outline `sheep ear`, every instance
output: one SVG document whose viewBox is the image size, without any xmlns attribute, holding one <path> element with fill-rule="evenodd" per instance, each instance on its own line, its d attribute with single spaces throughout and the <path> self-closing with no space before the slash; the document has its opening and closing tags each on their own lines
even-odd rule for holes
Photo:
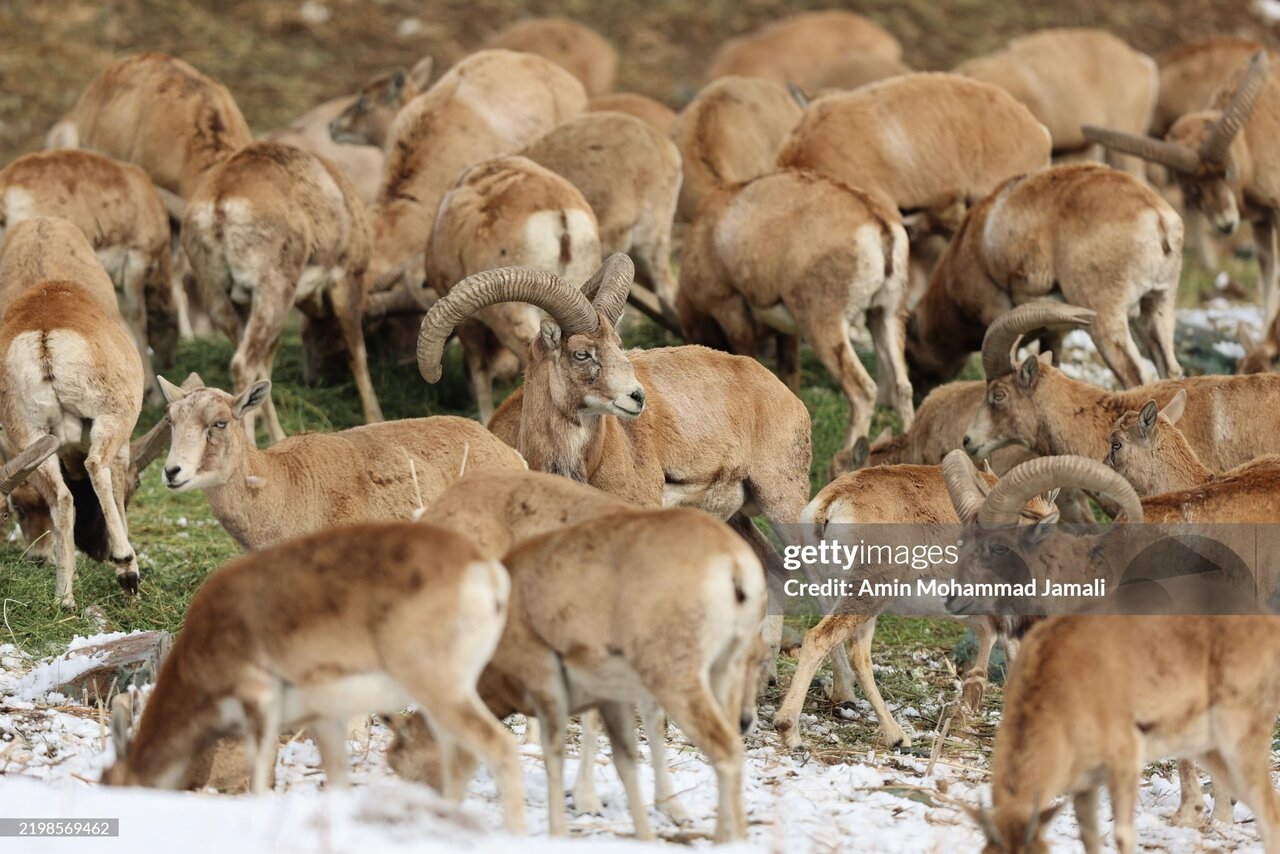
<svg viewBox="0 0 1280 854">
<path fill-rule="evenodd" d="M 246 413 L 264 403 L 270 394 L 271 386 L 271 380 L 260 380 L 252 385 L 244 392 L 232 401 L 232 411 L 235 418 L 239 419 Z"/>
<path fill-rule="evenodd" d="M 197 389 L 204 388 L 205 384 L 199 374 L 195 372 L 191 372 L 183 382 L 181 388 L 187 392 Z"/>
<path fill-rule="evenodd" d="M 1149 437 L 1155 428 L 1158 414 L 1157 403 L 1153 400 L 1149 400 L 1142 408 L 1140 412 L 1138 425 L 1140 434 L 1144 437 Z"/>
<path fill-rule="evenodd" d="M 544 320 L 541 322 L 540 333 L 541 339 L 544 346 L 548 351 L 558 351 L 562 336 L 562 332 L 559 325 L 549 320 Z"/>
<path fill-rule="evenodd" d="M 164 397 L 170 403 L 176 402 L 186 395 L 186 391 L 170 382 L 163 377 L 157 375 L 157 381 Z"/>
<path fill-rule="evenodd" d="M 1023 360 L 1018 369 L 1016 377 L 1017 385 L 1024 390 L 1030 390 L 1034 388 L 1038 381 L 1040 376 L 1040 364 L 1039 359 L 1032 357 L 1028 357 Z"/>
<path fill-rule="evenodd" d="M 1040 362 L 1045 365 L 1053 365 L 1053 352 L 1049 350 L 1042 353 L 1039 353 L 1037 357 Z"/>
<path fill-rule="evenodd" d="M 427 56 L 420 60 L 410 71 L 408 75 L 408 79 L 419 92 L 424 91 L 428 88 L 432 74 L 434 64 L 433 57 Z"/>
<path fill-rule="evenodd" d="M 1175 425 L 1184 412 L 1187 398 L 1187 394 L 1185 389 L 1180 389 L 1170 401 L 1161 410 L 1161 414 L 1165 416 L 1171 424 Z"/>
<path fill-rule="evenodd" d="M 886 425 L 871 443 L 871 448 L 877 448 L 895 438 L 895 433 L 892 426 Z"/>
</svg>

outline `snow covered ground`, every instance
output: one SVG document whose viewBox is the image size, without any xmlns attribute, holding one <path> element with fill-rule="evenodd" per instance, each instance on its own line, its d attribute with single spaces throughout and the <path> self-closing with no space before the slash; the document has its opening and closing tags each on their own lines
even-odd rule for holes
<svg viewBox="0 0 1280 854">
<path fill-rule="evenodd" d="M 350 743 L 356 786 L 345 792 L 326 791 L 315 746 L 302 737 L 280 751 L 276 792 L 264 798 L 100 787 L 95 781 L 113 758 L 110 742 L 95 710 L 69 704 L 51 689 L 88 665 L 73 653 L 48 661 L 30 662 L 10 647 L 0 647 L 0 817 L 67 818 L 120 818 L 121 834 L 117 840 L 0 843 L 4 851 L 152 851 L 164 846 L 184 851 L 291 852 L 422 851 L 469 850 L 536 854 L 553 851 L 637 851 L 681 841 L 707 847 L 714 822 L 716 784 L 710 765 L 674 731 L 676 789 L 695 822 L 681 829 L 653 811 L 656 829 L 665 842 L 643 845 L 633 840 L 620 784 L 604 757 L 593 772 L 606 807 L 603 815 L 573 815 L 569 840 L 551 840 L 546 836 L 545 779 L 537 747 L 522 746 L 530 838 L 516 838 L 501 832 L 500 803 L 491 777 L 481 771 L 460 808 L 444 803 L 425 787 L 401 781 L 389 772 L 383 754 L 390 734 L 376 724 L 367 743 Z M 956 802 L 980 803 L 988 799 L 984 768 L 988 743 L 963 762 L 943 760 L 926 777 L 927 760 L 858 745 L 847 763 L 825 764 L 780 750 L 767 724 L 773 708 L 764 707 L 765 729 L 750 737 L 746 785 L 751 841 L 739 850 L 802 852 L 814 851 L 923 852 L 979 849 L 980 837 Z M 1257 850 L 1260 846 L 1246 809 L 1237 806 L 1237 825 L 1205 831 L 1173 827 L 1167 819 L 1177 805 L 1176 782 L 1156 775 L 1144 784 L 1137 830 L 1145 850 Z M 1054 847 L 1077 845 L 1071 812 L 1066 809 L 1051 830 Z M 831 736 L 821 722 L 807 714 L 803 720 L 807 740 L 825 743 Z M 919 732 L 917 741 L 931 742 L 937 735 Z"/>
</svg>

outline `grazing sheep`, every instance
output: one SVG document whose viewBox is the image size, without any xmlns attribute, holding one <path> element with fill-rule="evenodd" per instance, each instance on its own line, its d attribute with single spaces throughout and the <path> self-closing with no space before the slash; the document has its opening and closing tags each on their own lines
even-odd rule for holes
<svg viewBox="0 0 1280 854">
<path fill-rule="evenodd" d="M 7 249 L 4 266 L 23 274 L 4 279 L 4 312 L 0 324 L 0 420 L 11 448 L 27 448 L 47 434 L 58 438 L 57 456 L 45 459 L 30 476 L 30 483 L 50 510 L 57 570 L 56 597 L 61 607 L 75 608 L 73 591 L 78 503 L 63 470 L 92 484 L 92 498 L 85 492 L 81 507 L 87 517 L 100 515 L 106 530 L 105 556 L 113 565 L 121 587 L 132 594 L 138 591 L 139 566 L 129 538 L 124 501 L 137 474 L 130 473 L 130 438 L 141 410 L 145 374 L 138 350 L 118 310 L 114 286 L 95 258 L 84 235 L 71 221 L 37 217 L 14 226 L 6 243 L 18 239 L 26 257 Z M 23 240 L 24 233 L 40 239 Z"/>
<path fill-rule="evenodd" d="M 580 82 L 557 64 L 532 54 L 500 50 L 484 50 L 463 59 L 428 89 L 404 105 L 393 121 L 385 146 L 387 158 L 377 202 L 372 211 L 374 246 L 370 264 L 370 293 L 393 286 L 402 277 L 416 282 L 420 256 L 431 232 L 439 202 L 465 168 L 483 160 L 512 154 L 586 108 L 587 97 Z"/>
<path fill-rule="evenodd" d="M 565 17 L 542 17 L 527 19 L 511 24 L 490 37 L 484 44 L 484 49 L 501 49 L 534 54 L 556 63 L 574 75 L 582 84 L 588 96 L 605 95 L 613 90 L 617 74 L 618 54 L 606 38 L 586 25 Z"/>
<path fill-rule="evenodd" d="M 588 112 L 619 112 L 632 115 L 644 121 L 664 136 L 668 136 L 677 114 L 671 108 L 653 98 L 629 91 L 592 97 L 588 103 Z"/>
<path fill-rule="evenodd" d="M 1025 106 L 997 87 L 954 74 L 929 73 L 890 78 L 847 93 L 825 96 L 811 103 L 777 155 L 780 167 L 810 169 L 880 197 L 886 204 L 913 215 L 912 240 L 934 233 L 949 234 L 955 230 L 969 205 L 994 191 L 998 185 L 1009 178 L 1048 165 L 1051 145 L 1048 131 Z"/>
<path fill-rule="evenodd" d="M 681 155 L 683 171 L 677 214 L 681 221 L 692 221 L 703 199 L 717 189 L 736 184 L 775 171 L 779 150 L 802 115 L 802 109 L 782 82 L 746 77 L 731 76 L 719 79 L 706 86 L 677 116 L 669 132 Z"/>
<path fill-rule="evenodd" d="M 102 783 L 176 789 L 189 786 L 202 755 L 220 736 L 241 735 L 253 767 L 253 792 L 266 792 L 281 729 L 305 726 L 317 742 L 329 788 L 346 788 L 350 775 L 344 728 L 353 716 L 396 712 L 412 704 L 445 739 L 482 757 L 499 784 L 507 830 L 522 833 L 525 823 L 519 758 L 514 737 L 488 713 L 476 692 L 476 682 L 499 641 L 507 615 L 512 581 L 500 563 L 484 555 L 464 536 L 427 525 L 382 522 L 327 529 L 235 559 L 212 574 L 195 594 L 185 616 L 183 630 L 167 655 L 134 737 L 128 738 L 130 695 L 117 696 L 111 714 L 116 761 L 102 773 Z M 450 773 L 442 790 L 446 798 L 460 800 L 467 781 Z"/>
<path fill-rule="evenodd" d="M 905 427 L 910 428 L 914 412 L 903 352 L 908 243 L 897 211 L 868 195 L 812 172 L 784 170 L 746 182 L 703 203 L 686 239 L 677 304 L 687 341 L 724 346 L 741 355 L 754 356 L 761 327 L 777 333 L 780 371 L 794 392 L 799 387 L 798 339 L 804 337 L 828 371 L 837 379 L 851 407 L 842 448 L 851 448 L 856 438 L 867 433 L 877 396 L 893 405 Z M 870 378 L 849 342 L 850 328 L 855 322 L 870 329 L 877 353 L 878 383 Z"/>
<path fill-rule="evenodd" d="M 173 301 L 169 219 L 163 204 L 143 169 L 87 151 L 57 150 L 29 154 L 14 161 L 0 171 L 0 241 L 18 223 L 35 216 L 63 218 L 75 224 L 84 234 L 121 298 L 121 313 L 125 317 L 143 363 L 148 391 L 157 403 L 159 399 L 149 347 L 154 347 L 159 361 L 169 364 L 175 355 L 179 324 Z M 21 257 L 42 257 L 21 251 Z"/>
<path fill-rule="evenodd" d="M 674 322 L 676 281 L 671 269 L 671 231 L 682 180 L 682 159 L 674 143 L 636 117 L 607 113 L 586 113 L 564 123 L 524 149 L 522 155 L 568 180 L 583 194 L 598 222 L 601 255 L 623 252 L 632 257 L 638 282 L 651 289 Z"/>
<path fill-rule="evenodd" d="M 174 491 L 205 490 L 213 514 L 242 549 L 256 549 L 323 528 L 364 521 L 411 518 L 465 472 L 526 469 L 520 455 L 471 419 L 441 416 L 368 425 L 334 433 L 306 433 L 291 437 L 265 450 L 256 450 L 239 424 L 250 410 L 263 405 L 270 392 L 270 381 L 259 381 L 237 396 L 203 385 L 196 376 L 179 388 L 161 378 L 160 385 L 170 403 L 167 411 L 172 437 L 164 471 L 165 486 Z"/>
<path fill-rule="evenodd" d="M 1050 132 L 1055 158 L 1087 152 L 1093 145 L 1080 130 L 1083 124 L 1105 125 L 1141 135 L 1150 126 L 1156 106 L 1159 83 L 1156 62 L 1106 30 L 1087 28 L 1059 28 L 1043 30 L 1016 38 L 1000 51 L 963 62 L 954 72 L 1001 87 L 1026 106 Z M 1142 180 L 1144 167 L 1139 159 L 1109 152 L 1110 163 Z"/>
<path fill-rule="evenodd" d="M 867 18 L 852 12 L 840 10 L 827 10 L 795 14 L 769 23 L 750 33 L 726 40 L 715 53 L 705 77 L 710 82 L 730 75 L 765 78 L 781 83 L 793 83 L 807 90 L 816 88 L 821 75 L 833 64 L 851 55 L 869 54 L 896 61 L 901 56 L 901 46 L 891 33 Z"/>
<path fill-rule="evenodd" d="M 1085 127 L 1086 136 L 1103 145 L 1165 166 L 1176 174 L 1187 204 L 1197 206 L 1219 233 L 1233 234 L 1243 216 L 1251 220 L 1258 259 L 1265 320 L 1270 321 L 1280 305 L 1280 281 L 1277 270 L 1277 215 L 1280 209 L 1280 77 L 1272 76 L 1267 52 L 1260 51 L 1215 94 L 1211 108 L 1184 115 L 1175 122 L 1162 140 L 1099 127 Z"/>
<path fill-rule="evenodd" d="M 369 375 L 362 323 L 370 242 L 365 211 L 351 183 L 334 164 L 293 147 L 277 143 L 259 142 L 248 145 L 212 169 L 186 207 L 181 237 L 200 289 L 202 300 L 216 327 L 237 346 L 231 365 L 235 391 L 245 391 L 255 381 L 270 378 L 277 345 L 290 309 L 297 306 L 308 319 L 303 334 L 312 366 L 336 336 L 345 346 L 367 423 L 383 418 Z M 264 410 L 271 439 L 279 442 L 285 434 L 269 399 Z M 255 434 L 252 414 L 243 423 L 251 438 Z"/>
<path fill-rule="evenodd" d="M 155 51 L 122 58 L 103 69 L 88 85 L 71 111 L 50 130 L 45 145 L 49 148 L 86 148 L 142 167 L 158 189 L 173 195 L 163 196 L 172 216 L 181 216 L 182 201 L 191 197 L 207 171 L 253 140 L 247 124 L 228 89 L 183 61 Z"/>
<path fill-rule="evenodd" d="M 585 281 L 600 264 L 600 238 L 592 208 L 571 182 L 524 157 L 510 156 L 480 162 L 466 169 L 442 199 L 426 251 L 426 284 L 442 296 L 448 294 L 454 285 L 473 273 L 513 264 L 544 270 L 572 281 Z M 522 369 L 530 341 L 537 336 L 542 313 L 532 305 L 514 303 L 485 307 L 458 329 L 481 421 L 487 421 L 494 412 L 493 382 L 502 365 L 493 352 L 498 344 L 515 354 Z"/>
<path fill-rule="evenodd" d="M 1008 180 L 971 209 L 930 278 L 929 287 L 911 315 L 907 328 L 907 353 L 915 379 L 928 386 L 956 375 L 991 323 L 1014 306 L 1057 299 L 1095 312 L 1088 329 L 1108 366 L 1125 387 L 1183 375 L 1173 347 L 1177 286 L 1182 265 L 1183 224 L 1171 206 L 1139 179 L 1098 164 L 1068 164 L 1047 168 Z M 1129 327 L 1131 316 L 1138 336 L 1155 363 L 1154 372 L 1141 356 Z"/>
</svg>

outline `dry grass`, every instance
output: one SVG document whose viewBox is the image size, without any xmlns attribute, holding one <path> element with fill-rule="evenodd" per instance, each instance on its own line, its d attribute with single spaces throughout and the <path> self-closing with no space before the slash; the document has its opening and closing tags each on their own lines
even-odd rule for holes
<svg viewBox="0 0 1280 854">
<path fill-rule="evenodd" d="M 396 65 L 409 65 L 430 52 L 443 68 L 477 46 L 500 26 L 528 15 L 564 14 L 597 27 L 617 45 L 622 56 L 620 88 L 644 92 L 677 106 L 697 87 L 710 54 L 723 39 L 790 12 L 830 6 L 853 8 L 887 27 L 904 43 L 907 61 L 922 69 L 945 69 L 970 56 L 991 50 L 1017 34 L 1047 26 L 1102 26 L 1114 30 L 1141 49 L 1156 52 L 1184 40 L 1222 31 L 1262 36 L 1266 29 L 1243 0 L 1173 0 L 1119 3 L 1103 0 L 867 0 L 851 4 L 813 0 L 646 0 L 528 0 L 436 0 L 320 0 L 329 20 L 312 24 L 303 17 L 301 0 L 115 0 L 105 3 L 94 0 L 11 0 L 0 7 L 0 162 L 41 146 L 44 133 L 71 105 L 89 79 L 115 56 L 151 48 L 181 56 L 228 85 L 255 131 L 264 132 L 283 125 L 321 100 L 352 91 L 363 78 Z M 417 21 L 414 33 L 398 34 L 408 20 Z"/>
</svg>

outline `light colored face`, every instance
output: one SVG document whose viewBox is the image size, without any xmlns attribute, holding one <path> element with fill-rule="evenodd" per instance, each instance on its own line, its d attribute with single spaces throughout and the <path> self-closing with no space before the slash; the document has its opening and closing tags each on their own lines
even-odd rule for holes
<svg viewBox="0 0 1280 854">
<path fill-rule="evenodd" d="M 621 340 L 612 326 L 602 319 L 600 326 L 590 333 L 578 333 L 562 338 L 554 324 L 546 324 L 537 344 L 543 360 L 550 363 L 552 397 L 561 408 L 584 415 L 611 415 L 627 420 L 637 418 L 644 412 L 645 392 L 635 375 L 634 368 L 622 349 Z"/>
<path fill-rule="evenodd" d="M 228 481 L 232 468 L 233 457 L 243 431 L 232 411 L 231 395 L 216 389 L 203 388 L 187 394 L 168 405 L 168 415 L 172 424 L 171 443 L 163 474 L 166 487 L 178 492 L 220 486 Z"/>
</svg>

